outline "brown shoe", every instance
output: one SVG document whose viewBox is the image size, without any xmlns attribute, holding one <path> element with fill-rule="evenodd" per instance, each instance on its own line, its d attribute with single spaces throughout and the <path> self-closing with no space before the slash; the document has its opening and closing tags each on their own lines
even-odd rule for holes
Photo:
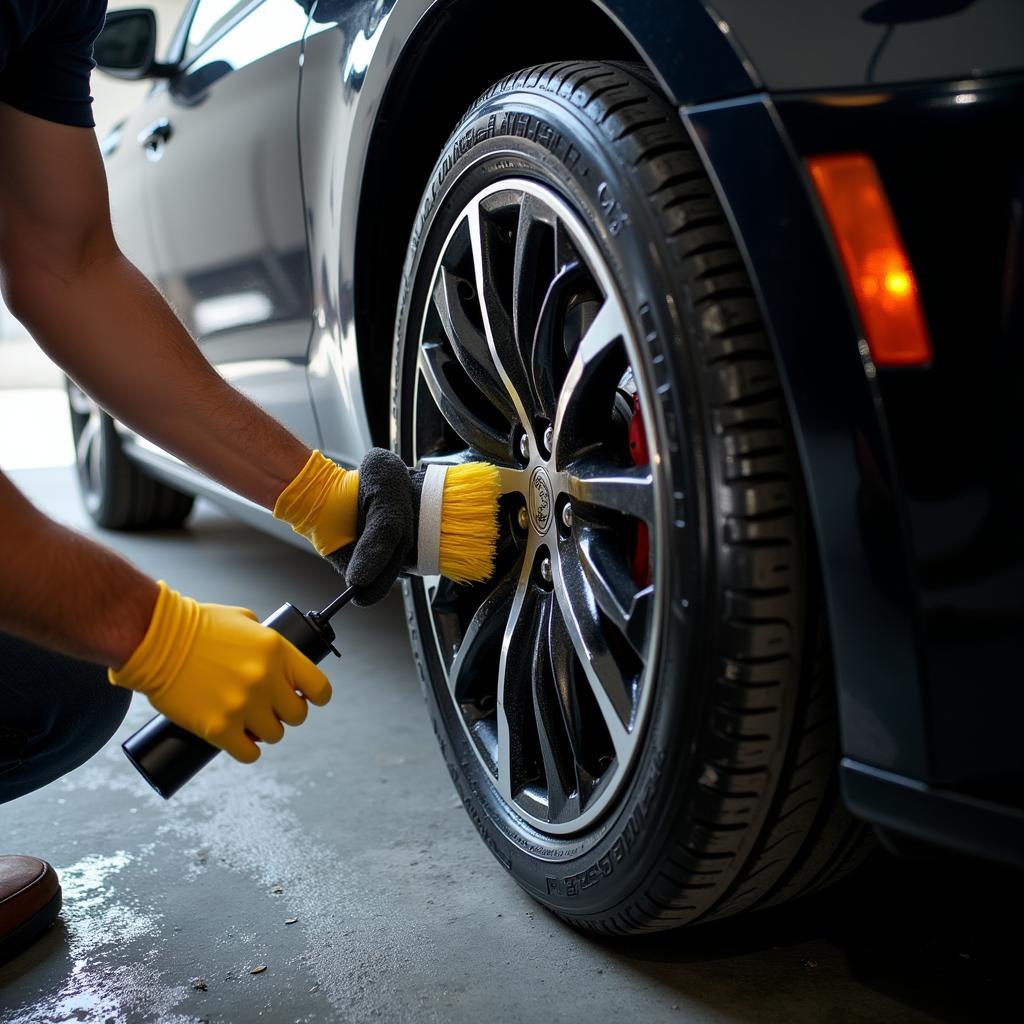
<svg viewBox="0 0 1024 1024">
<path fill-rule="evenodd" d="M 22 951 L 55 921 L 62 904 L 62 893 L 57 874 L 48 863 L 33 857 L 9 855 L 0 857 L 0 964 Z"/>
</svg>

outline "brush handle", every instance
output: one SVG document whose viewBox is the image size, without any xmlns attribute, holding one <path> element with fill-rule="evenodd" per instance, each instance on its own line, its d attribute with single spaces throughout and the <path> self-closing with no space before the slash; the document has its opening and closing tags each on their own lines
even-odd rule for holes
<svg viewBox="0 0 1024 1024">
<path fill-rule="evenodd" d="M 440 547 L 443 500 L 448 465 L 440 464 L 426 465 L 422 480 L 417 511 L 416 564 L 406 571 L 419 576 L 428 576 L 440 573 Z"/>
<path fill-rule="evenodd" d="M 127 757 L 157 793 L 167 800 L 222 751 L 161 715 L 157 715 L 121 745 Z M 334 632 L 323 612 L 305 614 L 290 603 L 286 603 L 261 623 L 278 632 L 316 665 L 333 650 Z"/>
</svg>

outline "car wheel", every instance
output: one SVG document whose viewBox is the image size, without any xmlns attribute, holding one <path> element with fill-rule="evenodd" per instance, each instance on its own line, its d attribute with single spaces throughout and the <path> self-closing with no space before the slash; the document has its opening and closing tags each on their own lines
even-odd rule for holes
<svg viewBox="0 0 1024 1024">
<path fill-rule="evenodd" d="M 150 477 L 124 454 L 114 421 L 83 391 L 68 379 L 66 383 L 80 494 L 87 512 L 98 526 L 111 529 L 169 528 L 182 525 L 192 509 L 194 498 Z"/>
<path fill-rule="evenodd" d="M 483 586 L 457 586 L 438 578 L 405 583 L 408 620 L 425 693 L 451 777 L 473 822 L 495 857 L 532 896 L 577 926 L 618 935 L 711 919 L 795 896 L 837 879 L 863 857 L 871 842 L 838 799 L 834 688 L 800 466 L 770 347 L 744 265 L 711 184 L 672 107 L 637 68 L 574 61 L 521 71 L 486 91 L 457 127 L 436 165 L 415 222 L 398 307 L 393 386 L 395 447 L 410 462 L 488 459 L 502 467 L 501 539 L 495 576 Z"/>
</svg>

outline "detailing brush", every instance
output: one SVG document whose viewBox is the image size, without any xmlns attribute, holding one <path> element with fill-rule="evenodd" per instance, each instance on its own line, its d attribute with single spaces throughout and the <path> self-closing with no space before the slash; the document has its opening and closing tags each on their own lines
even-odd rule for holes
<svg viewBox="0 0 1024 1024">
<path fill-rule="evenodd" d="M 414 565 L 406 571 L 421 576 L 439 574 L 457 583 L 480 582 L 493 574 L 498 533 L 497 510 L 501 487 L 499 470 L 489 463 L 468 462 L 454 465 L 430 464 L 423 473 L 419 504 Z"/>
</svg>

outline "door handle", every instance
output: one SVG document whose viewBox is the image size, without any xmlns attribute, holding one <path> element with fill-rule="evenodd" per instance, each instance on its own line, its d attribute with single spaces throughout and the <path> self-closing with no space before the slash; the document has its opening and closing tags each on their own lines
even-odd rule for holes
<svg viewBox="0 0 1024 1024">
<path fill-rule="evenodd" d="M 145 128 L 138 136 L 138 141 L 145 151 L 148 158 L 157 159 L 161 155 L 164 144 L 170 139 L 173 134 L 171 124 L 167 118 L 160 118 Z"/>
</svg>

